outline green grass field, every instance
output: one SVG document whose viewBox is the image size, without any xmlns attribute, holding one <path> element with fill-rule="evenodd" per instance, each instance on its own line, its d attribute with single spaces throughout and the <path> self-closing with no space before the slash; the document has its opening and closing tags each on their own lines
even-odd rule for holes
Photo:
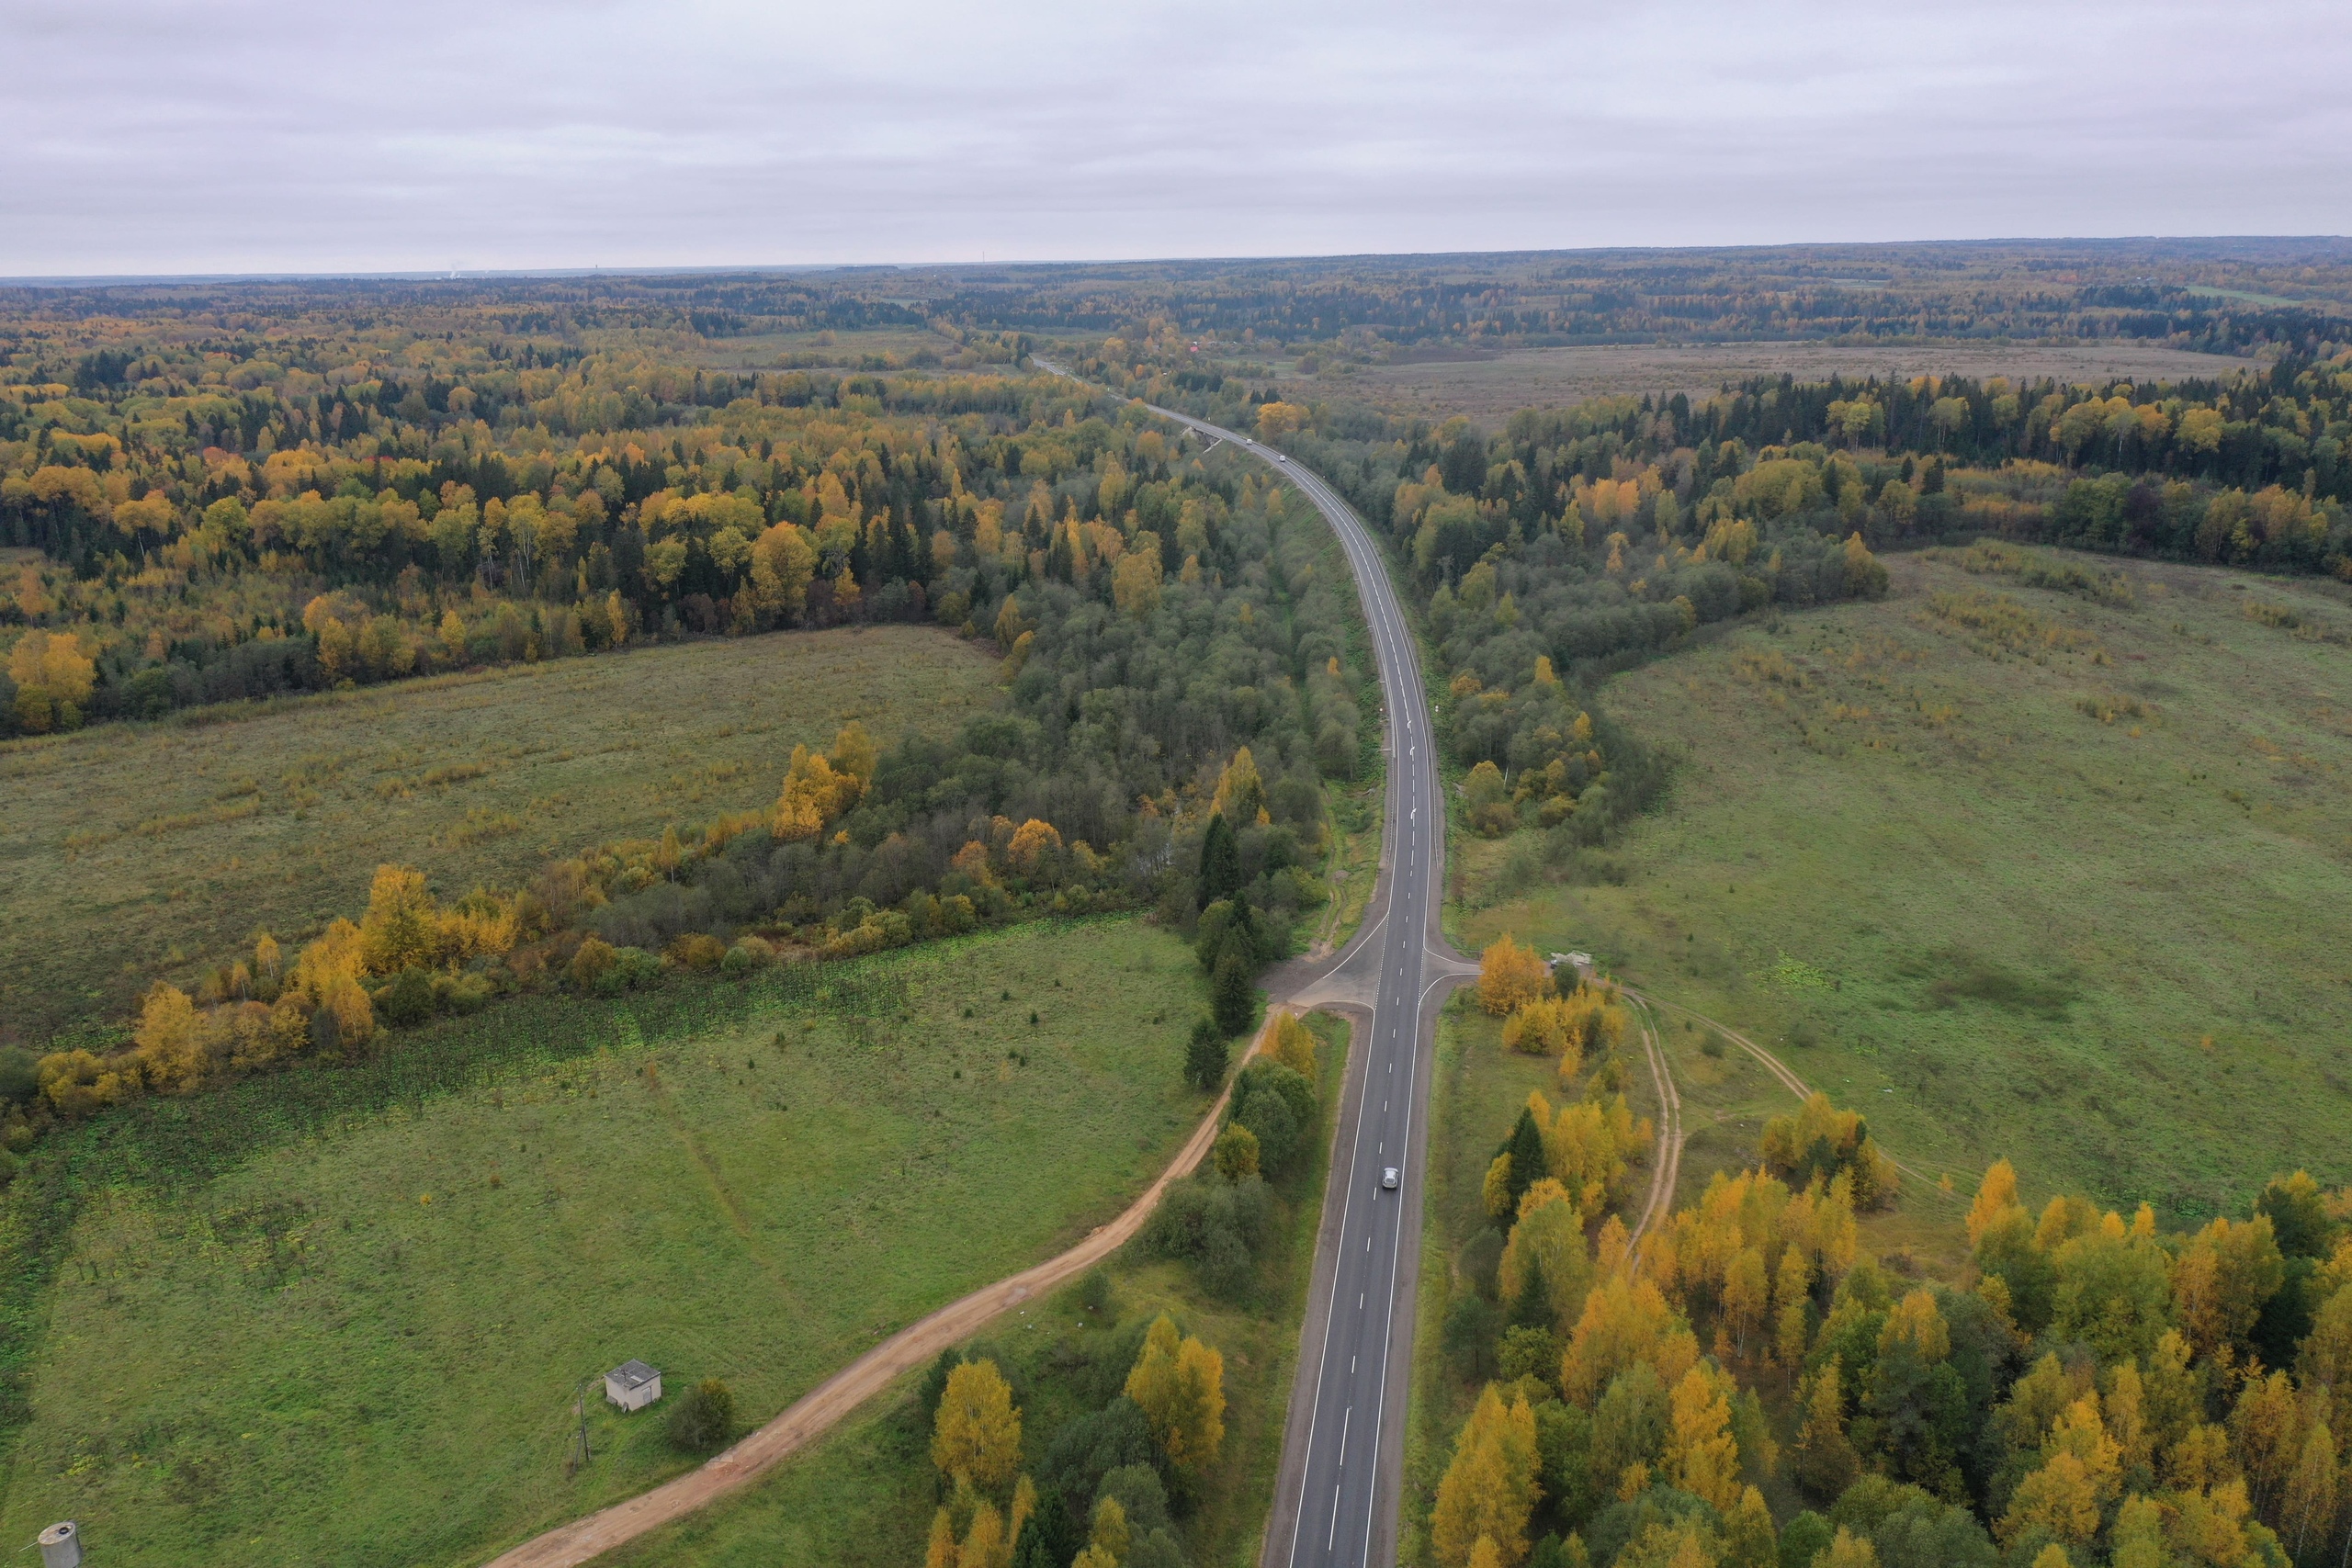
<svg viewBox="0 0 2352 1568">
<path fill-rule="evenodd" d="M 1621 721 L 1680 759 L 1671 793 L 1615 848 L 1546 867 L 1533 836 L 1456 845 L 1469 907 L 1452 912 L 1455 938 L 1471 949 L 1507 929 L 1547 950 L 1586 948 L 1645 989 L 1745 1028 L 1870 1122 L 1894 1154 L 1961 1187 L 1995 1156 L 2015 1157 L 2030 1191 L 2086 1190 L 2109 1202 L 2153 1201 L 2168 1225 L 2245 1206 L 2267 1174 L 2303 1164 L 2330 1183 L 2352 1177 L 2352 961 L 2341 937 L 2352 888 L 2352 603 L 2336 584 L 2073 557 L 2093 578 L 2123 577 L 2117 592 L 2057 592 L 1916 556 L 1894 558 L 1891 598 L 1749 624 L 1606 682 L 1600 699 Z M 1758 1072 L 1669 1018 L 1667 1033 L 1695 1105 L 1686 1187 L 1753 1148 L 1757 1120 L 1785 1104 Z"/>
<path fill-rule="evenodd" d="M 526 876 L 548 856 L 773 801 L 795 742 L 828 743 L 842 722 L 856 716 L 882 741 L 910 730 L 950 731 L 990 695 L 996 665 L 937 628 L 889 626 L 677 645 L 195 713 L 158 724 L 98 726 L 76 734 L 0 744 L 0 1042 L 39 1046 L 60 1027 L 120 1019 L 158 975 L 184 981 L 243 949 L 260 927 L 290 942 L 361 907 L 375 865 L 389 860 L 419 865 L 447 896 L 481 882 Z"/>
<path fill-rule="evenodd" d="M 1227 1405 L 1221 1461 L 1203 1484 L 1201 1506 L 1180 1522 L 1185 1549 L 1195 1568 L 1255 1568 L 1272 1493 L 1327 1174 L 1334 1107 L 1343 1077 L 1346 1030 L 1326 1014 L 1309 1020 L 1321 1038 L 1321 1123 L 1310 1144 L 1314 1154 L 1276 1184 L 1287 1208 L 1284 1240 L 1266 1262 L 1268 1286 L 1260 1301 L 1239 1306 L 1204 1296 L 1187 1266 L 1151 1258 L 1132 1243 L 1106 1264 L 1116 1303 L 1106 1322 L 1089 1319 L 1075 1285 L 1000 1321 L 970 1348 L 1017 1371 L 1017 1386 L 1028 1391 L 1023 1411 L 1024 1469 L 1037 1462 L 1059 1425 L 1096 1402 L 1081 1398 L 1082 1387 L 1125 1377 L 1113 1346 L 1163 1311 L 1223 1353 Z M 919 1402 L 917 1373 L 742 1494 L 613 1554 L 615 1568 L 900 1568 L 921 1562 L 938 1492 Z"/>
<path fill-rule="evenodd" d="M 1184 944 L 1133 919 L 1035 924 L 838 966 L 769 971 L 744 986 L 680 981 L 626 1002 L 526 999 L 401 1037 L 394 1053 L 359 1067 L 266 1076 L 191 1100 L 147 1100 L 51 1139 L 0 1208 L 0 1317 L 16 1334 L 29 1417 L 8 1433 L 0 1540 L 75 1517 L 110 1563 L 457 1564 L 639 1489 L 690 1462 L 664 1446 L 659 1419 L 591 1412 L 595 1461 L 575 1479 L 564 1466 L 575 1382 L 637 1355 L 673 1379 L 726 1378 L 747 1421 L 763 1420 L 888 1332 L 975 1287 L 1050 1254 L 1117 1212 L 1174 1151 L 1205 1106 L 1178 1077 L 1182 1041 L 1205 989 Z"/>
</svg>

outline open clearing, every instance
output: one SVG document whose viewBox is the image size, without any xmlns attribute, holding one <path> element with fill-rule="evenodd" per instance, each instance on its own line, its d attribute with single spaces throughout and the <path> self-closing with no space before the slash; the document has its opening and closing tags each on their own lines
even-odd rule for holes
<svg viewBox="0 0 2352 1568">
<path fill-rule="evenodd" d="M 662 1441 L 660 1412 L 625 1419 L 591 1407 L 592 1465 L 567 1478 L 574 1384 L 633 1355 L 662 1368 L 673 1390 L 712 1374 L 729 1381 L 745 1425 L 763 1420 L 884 1334 L 978 1286 L 1058 1250 L 1117 1212 L 1164 1164 L 1205 1105 L 1176 1070 L 1204 987 L 1182 942 L 1127 919 L 1032 925 L 842 965 L 774 970 L 745 985 L 681 982 L 624 1003 L 527 998 L 402 1037 L 396 1052 L 362 1067 L 266 1076 L 194 1100 L 148 1100 L 54 1139 L 12 1194 L 0 1263 L 9 1316 L 40 1328 L 25 1371 L 31 1415 L 7 1454 L 0 1536 L 26 1539 L 52 1518 L 75 1517 L 122 1563 L 458 1564 L 638 1490 L 690 1463 Z"/>
<path fill-rule="evenodd" d="M 1600 698 L 1613 715 L 1682 758 L 1670 795 L 1614 851 L 1583 855 L 1554 884 L 1531 835 L 1459 848 L 1473 909 L 1455 918 L 1465 948 L 1509 929 L 1545 949 L 1589 949 L 1659 999 L 1682 1002 L 1747 1031 L 1842 1102 L 1862 1110 L 1894 1153 L 1961 1186 L 1996 1156 L 2014 1156 L 2030 1190 L 2087 1191 L 2108 1203 L 2152 1201 L 2170 1225 L 2243 1207 L 2267 1175 L 2303 1164 L 2329 1183 L 2352 1176 L 2352 966 L 2340 936 L 2352 892 L 2352 606 L 2336 585 L 2077 557 L 2080 567 L 2132 583 L 2129 604 L 2061 594 L 1917 557 L 1892 558 L 1895 594 L 1727 633 L 1605 683 Z M 1661 1012 L 1692 1133 L 1684 1192 L 1752 1149 L 1760 1116 L 1787 1103 L 1758 1067 Z"/>
<path fill-rule="evenodd" d="M 1385 412 L 1440 421 L 1458 414 L 1496 425 L 1521 408 L 1564 408 L 1598 396 L 1685 393 L 1694 399 L 1713 394 L 1723 382 L 1788 372 L 1801 380 L 1825 380 L 1834 373 L 1849 377 L 1951 374 L 2030 379 L 2049 376 L 2065 382 L 2225 376 L 2255 367 L 2254 361 L 2125 341 L 2076 345 L 1934 343 L 1849 345 L 1802 342 L 1673 345 L 1603 345 L 1511 350 L 1479 359 L 1427 360 L 1373 367 L 1313 382 L 1313 394 L 1362 399 Z"/>
<path fill-rule="evenodd" d="M 1285 1210 L 1283 1239 L 1267 1258 L 1260 1299 L 1243 1305 L 1217 1300 L 1201 1292 L 1191 1266 L 1153 1258 L 1138 1238 L 1106 1264 L 1115 1306 L 1102 1321 L 1089 1316 L 1075 1285 L 1009 1315 L 968 1348 L 972 1355 L 996 1359 L 1023 1393 L 1023 1469 L 1034 1470 L 1061 1425 L 1117 1392 L 1144 1326 L 1163 1311 L 1223 1353 L 1227 1436 L 1218 1465 L 1202 1481 L 1203 1504 L 1178 1522 L 1188 1557 L 1200 1568 L 1252 1568 L 1270 1510 L 1345 1063 L 1347 1029 L 1327 1014 L 1309 1020 L 1324 1043 L 1319 1055 L 1320 1123 L 1305 1145 L 1314 1151 L 1274 1184 Z M 921 1562 L 939 1491 L 919 1398 L 919 1373 L 746 1492 L 612 1554 L 616 1568 L 898 1568 Z"/>
<path fill-rule="evenodd" d="M 216 710 L 154 724 L 112 725 L 0 747 L 0 1041 L 39 1046 L 55 1029 L 121 1017 L 159 973 L 182 981 L 237 953 L 265 927 L 292 946 L 337 915 L 356 915 L 377 863 L 417 864 L 445 896 L 527 874 L 550 856 L 771 802 L 795 742 L 829 743 L 840 724 L 856 716 L 884 743 L 909 730 L 950 731 L 992 697 L 995 665 L 942 629 L 886 626 L 689 643 Z"/>
</svg>

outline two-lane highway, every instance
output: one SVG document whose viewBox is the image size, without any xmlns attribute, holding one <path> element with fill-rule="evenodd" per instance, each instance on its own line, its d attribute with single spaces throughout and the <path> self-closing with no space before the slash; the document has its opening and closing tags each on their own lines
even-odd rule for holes
<svg viewBox="0 0 2352 1568">
<path fill-rule="evenodd" d="M 1268 1568 L 1357 1568 L 1394 1562 L 1419 1224 L 1424 1121 L 1433 1006 L 1468 967 L 1446 950 L 1434 922 L 1445 826 L 1426 698 L 1411 636 L 1373 537 L 1351 507 L 1317 475 L 1238 434 L 1166 409 L 1154 411 L 1257 457 L 1307 497 L 1337 533 L 1354 573 L 1375 653 L 1388 718 L 1387 818 L 1383 886 L 1364 931 L 1334 966 L 1334 977 L 1358 978 L 1370 1020 L 1351 1073 L 1336 1157 L 1273 1518 L 1264 1559 Z M 1385 1170 L 1400 1172 L 1396 1190 L 1382 1188 Z"/>
</svg>

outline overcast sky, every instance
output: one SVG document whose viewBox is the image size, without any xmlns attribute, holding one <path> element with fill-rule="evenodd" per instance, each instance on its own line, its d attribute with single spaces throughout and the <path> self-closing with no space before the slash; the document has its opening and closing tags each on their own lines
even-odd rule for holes
<svg viewBox="0 0 2352 1568">
<path fill-rule="evenodd" d="M 1310 254 L 2041 235 L 2346 233 L 2352 227 L 2352 13 L 2344 0 L 2063 0 L 1508 3 L 831 0 L 759 4 L 405 0 L 0 0 L 0 276 L 757 264 Z"/>
</svg>

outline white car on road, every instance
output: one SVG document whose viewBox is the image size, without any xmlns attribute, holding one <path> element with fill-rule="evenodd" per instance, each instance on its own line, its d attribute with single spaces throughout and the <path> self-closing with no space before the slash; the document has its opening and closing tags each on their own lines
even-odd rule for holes
<svg viewBox="0 0 2352 1568">
<path fill-rule="evenodd" d="M 1399 1184 L 1399 1170 L 1396 1168 L 1384 1168 L 1380 1185 L 1384 1190 L 1396 1190 Z"/>
</svg>

